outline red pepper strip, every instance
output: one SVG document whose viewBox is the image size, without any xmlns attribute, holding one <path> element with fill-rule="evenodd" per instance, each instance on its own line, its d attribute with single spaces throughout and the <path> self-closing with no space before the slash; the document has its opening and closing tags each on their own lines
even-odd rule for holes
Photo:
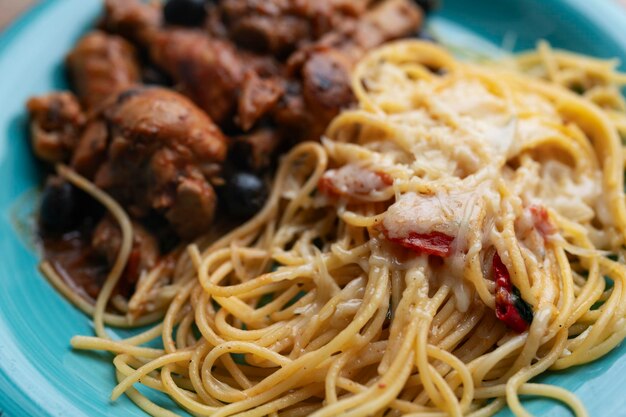
<svg viewBox="0 0 626 417">
<path fill-rule="evenodd" d="M 422 253 L 442 257 L 448 257 L 451 253 L 451 245 L 454 239 L 453 237 L 436 231 L 425 234 L 413 233 L 415 232 L 410 233 L 408 237 L 398 238 L 389 236 L 386 230 L 384 232 L 388 240 L 418 253 Z"/>
<path fill-rule="evenodd" d="M 496 300 L 496 317 L 508 327 L 518 333 L 522 333 L 528 329 L 533 317 L 531 308 L 521 297 L 517 288 L 512 285 L 509 272 L 496 252 L 493 259 L 493 269 L 496 285 L 495 302 Z"/>
</svg>

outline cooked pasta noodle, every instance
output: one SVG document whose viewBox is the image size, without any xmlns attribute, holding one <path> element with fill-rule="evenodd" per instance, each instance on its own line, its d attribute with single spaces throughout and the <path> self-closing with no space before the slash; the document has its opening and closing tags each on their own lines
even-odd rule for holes
<svg viewBox="0 0 626 417">
<path fill-rule="evenodd" d="M 544 43 L 536 51 L 495 66 L 458 62 L 437 45 L 407 40 L 373 51 L 356 68 L 352 81 L 359 108 L 345 111 L 333 121 L 321 143 L 302 143 L 282 158 L 268 204 L 256 217 L 218 240 L 204 239 L 189 246 L 172 271 L 157 270 L 156 275 L 172 274 L 171 282 L 163 287 L 154 274 L 139 285 L 138 301 L 166 291 L 165 301 L 150 314 L 164 314 L 158 326 L 127 340 L 110 340 L 104 330 L 105 308 L 132 239 L 128 218 L 119 207 L 65 168 L 59 173 L 106 204 L 121 225 L 126 243 L 93 311 L 97 337 L 74 337 L 73 348 L 111 350 L 118 381 L 111 398 L 125 394 L 154 417 L 176 415 L 149 400 L 132 387 L 136 382 L 165 393 L 195 416 L 399 416 L 490 416 L 507 404 L 517 416 L 529 415 L 519 400 L 522 395 L 542 396 L 564 402 L 578 417 L 588 415 L 578 398 L 561 388 L 528 382 L 548 369 L 563 369 L 595 360 L 619 344 L 626 335 L 626 271 L 623 246 L 626 229 L 626 208 L 623 189 L 624 148 L 619 134 L 626 134 L 625 103 L 619 92 L 625 77 L 615 71 L 615 64 L 552 50 Z M 162 339 L 162 349 L 141 346 L 155 338 Z M 129 318 L 121 317 L 108 323 L 130 325 Z"/>
</svg>

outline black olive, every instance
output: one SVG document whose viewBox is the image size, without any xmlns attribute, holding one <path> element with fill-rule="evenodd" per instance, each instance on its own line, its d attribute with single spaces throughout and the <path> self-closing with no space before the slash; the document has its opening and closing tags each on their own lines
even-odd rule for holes
<svg viewBox="0 0 626 417">
<path fill-rule="evenodd" d="M 233 140 L 230 147 L 229 151 L 228 158 L 237 169 L 240 169 L 254 171 L 255 169 L 254 165 L 253 149 L 251 144 L 243 140 Z"/>
<path fill-rule="evenodd" d="M 42 232 L 48 234 L 59 234 L 68 231 L 78 224 L 78 190 L 69 183 L 56 177 L 52 177 L 47 183 L 43 191 L 40 210 L 39 222 Z"/>
<path fill-rule="evenodd" d="M 427 14 L 434 10 L 434 9 L 438 7 L 438 3 L 440 3 L 436 0 L 415 0 L 415 1 L 420 8 Z"/>
<path fill-rule="evenodd" d="M 160 69 L 152 65 L 144 65 L 142 72 L 142 80 L 144 84 L 149 85 L 172 86 L 175 85 L 170 76 Z"/>
<path fill-rule="evenodd" d="M 260 211 L 266 202 L 268 195 L 268 190 L 263 180 L 256 175 L 248 172 L 236 172 L 228 177 L 225 184 L 219 191 L 221 201 L 228 214 L 236 218 L 241 218 L 246 219 L 252 217 Z"/>
<path fill-rule="evenodd" d="M 165 20 L 168 24 L 186 26 L 200 26 L 205 21 L 207 14 L 206 8 L 207 0 L 168 0 L 163 9 L 163 15 Z"/>
</svg>

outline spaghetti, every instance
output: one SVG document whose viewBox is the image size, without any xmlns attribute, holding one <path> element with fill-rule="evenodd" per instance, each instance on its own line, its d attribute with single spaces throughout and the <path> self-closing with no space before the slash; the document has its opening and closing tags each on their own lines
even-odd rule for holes
<svg viewBox="0 0 626 417">
<path fill-rule="evenodd" d="M 408 41 L 388 45 L 369 54 L 355 69 L 352 85 L 360 106 L 335 118 L 321 143 L 302 143 L 283 157 L 268 204 L 255 218 L 218 240 L 205 239 L 189 246 L 175 268 L 152 271 L 166 280 L 145 275 L 139 283 L 139 297 L 166 299 L 152 313 L 157 326 L 128 340 L 109 340 L 102 323 L 133 324 L 127 316 L 106 317 L 105 307 L 121 268 L 113 268 L 93 312 L 98 337 L 74 337 L 73 348 L 112 351 L 118 380 L 112 399 L 126 393 L 137 405 L 156 417 L 176 414 L 149 401 L 132 386 L 137 383 L 164 392 L 190 413 L 202 416 L 366 416 L 490 416 L 507 404 L 517 416 L 527 416 L 519 395 L 540 395 L 566 403 L 577 416 L 588 415 L 578 398 L 562 388 L 528 382 L 548 369 L 563 369 L 589 362 L 609 352 L 626 337 L 625 199 L 623 190 L 624 148 L 619 135 L 626 133 L 625 105 L 618 91 L 625 77 L 615 72 L 615 64 L 551 50 L 547 44 L 504 65 L 482 66 L 458 62 L 435 44 Z M 120 222 L 127 244 L 133 232 L 122 209 L 69 170 L 61 168 L 59 173 L 106 204 Z M 161 338 L 162 349 L 143 347 L 146 342 Z M 118 259 L 121 266 L 128 253 L 123 249 Z"/>
</svg>

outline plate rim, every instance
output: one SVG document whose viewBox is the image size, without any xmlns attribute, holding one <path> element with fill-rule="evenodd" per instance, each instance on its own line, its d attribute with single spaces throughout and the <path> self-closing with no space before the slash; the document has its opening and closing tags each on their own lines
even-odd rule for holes
<svg viewBox="0 0 626 417">
<path fill-rule="evenodd" d="M 30 7 L 21 13 L 0 32 L 0 56 L 8 48 L 15 38 L 20 35 L 22 31 L 26 29 L 31 21 L 39 17 L 39 15 L 47 10 L 49 6 L 54 4 L 56 0 L 41 0 Z"/>
<path fill-rule="evenodd" d="M 566 7 L 576 14 L 584 15 L 597 27 L 601 28 L 608 36 L 612 37 L 626 55 L 626 32 L 619 29 L 626 26 L 626 6 L 619 5 L 616 0 L 598 0 L 594 1 L 584 0 L 546 0 L 553 1 L 555 8 Z M 0 58 L 4 55 L 13 42 L 28 30 L 32 22 L 42 17 L 58 0 L 41 0 L 22 13 L 0 32 Z M 28 402 L 31 397 L 18 387 L 14 387 L 13 398 L 0 391 L 0 413 L 2 417 L 3 408 L 8 412 L 21 409 L 24 402 Z M 15 234 L 8 239 L 18 242 Z M 43 410 L 50 417 L 54 415 L 48 410 Z M 9 376 L 0 371 L 0 378 Z M 626 65 L 626 61 L 622 61 L 622 65 Z M 32 404 L 38 408 L 37 402 Z M 102 410 L 105 414 L 108 410 Z M 622 356 L 626 360 L 626 355 Z"/>
</svg>

